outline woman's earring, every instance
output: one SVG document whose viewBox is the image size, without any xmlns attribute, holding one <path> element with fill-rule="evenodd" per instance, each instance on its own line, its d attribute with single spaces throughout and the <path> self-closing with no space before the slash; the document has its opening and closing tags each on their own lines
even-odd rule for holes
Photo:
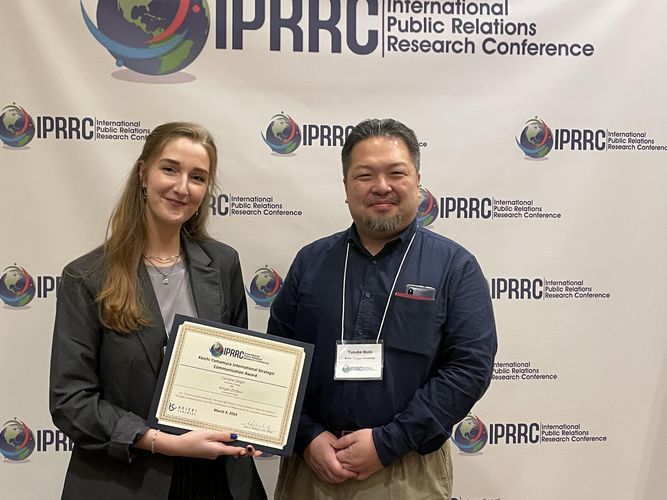
<svg viewBox="0 0 667 500">
<path fill-rule="evenodd" d="M 147 190 L 146 186 L 142 186 L 142 196 L 144 201 L 146 201 L 147 197 Z"/>
</svg>

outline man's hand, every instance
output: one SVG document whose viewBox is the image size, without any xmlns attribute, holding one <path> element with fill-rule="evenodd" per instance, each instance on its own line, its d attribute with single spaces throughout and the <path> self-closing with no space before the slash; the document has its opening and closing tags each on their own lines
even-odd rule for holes
<svg viewBox="0 0 667 500">
<path fill-rule="evenodd" d="M 339 450 L 336 454 L 337 459 L 344 468 L 357 473 L 356 479 L 362 481 L 383 468 L 374 445 L 371 429 L 362 429 L 344 436 L 334 443 L 335 448 Z"/>
<path fill-rule="evenodd" d="M 329 432 L 325 431 L 317 436 L 306 448 L 304 452 L 304 458 L 307 464 L 316 474 L 323 481 L 333 484 L 338 484 L 343 482 L 348 479 L 356 477 L 356 473 L 345 469 L 341 464 L 336 457 L 336 449 L 334 446 L 337 440 L 335 436 Z"/>
</svg>

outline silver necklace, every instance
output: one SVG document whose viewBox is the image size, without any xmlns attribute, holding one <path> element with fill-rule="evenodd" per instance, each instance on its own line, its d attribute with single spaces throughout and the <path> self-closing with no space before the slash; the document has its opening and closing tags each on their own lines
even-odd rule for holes
<svg viewBox="0 0 667 500">
<path fill-rule="evenodd" d="M 153 263 L 149 257 L 144 256 L 144 259 L 163 277 L 162 282 L 163 285 L 169 285 L 169 280 L 168 278 L 174 269 L 179 260 L 180 252 L 176 257 L 168 272 L 164 273 Z"/>
</svg>

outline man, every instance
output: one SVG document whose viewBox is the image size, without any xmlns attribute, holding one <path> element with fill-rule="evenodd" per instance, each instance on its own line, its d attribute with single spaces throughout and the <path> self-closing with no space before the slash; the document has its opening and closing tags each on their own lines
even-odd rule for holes
<svg viewBox="0 0 667 500">
<path fill-rule="evenodd" d="M 308 342 L 316 346 L 296 441 L 296 456 L 282 460 L 275 498 L 295 500 L 328 499 L 450 499 L 452 479 L 449 439 L 454 425 L 463 418 L 488 387 L 497 345 L 493 313 L 487 283 L 474 257 L 461 246 L 416 224 L 419 201 L 419 144 L 412 130 L 393 119 L 361 121 L 350 133 L 342 149 L 343 178 L 348 206 L 354 223 L 349 229 L 312 243 L 297 253 L 282 290 L 273 304 L 267 332 Z"/>
</svg>

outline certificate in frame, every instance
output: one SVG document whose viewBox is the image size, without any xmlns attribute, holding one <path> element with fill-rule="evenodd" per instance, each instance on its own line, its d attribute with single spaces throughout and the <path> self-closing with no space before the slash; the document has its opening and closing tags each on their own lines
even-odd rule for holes
<svg viewBox="0 0 667 500">
<path fill-rule="evenodd" d="M 314 347 L 310 344 L 182 315 L 176 314 L 149 413 L 149 426 L 168 432 L 178 434 L 197 429 L 223 430 L 237 434 L 238 438 L 234 445 L 252 444 L 255 448 L 269 453 L 288 456 L 292 454 Z"/>
</svg>

